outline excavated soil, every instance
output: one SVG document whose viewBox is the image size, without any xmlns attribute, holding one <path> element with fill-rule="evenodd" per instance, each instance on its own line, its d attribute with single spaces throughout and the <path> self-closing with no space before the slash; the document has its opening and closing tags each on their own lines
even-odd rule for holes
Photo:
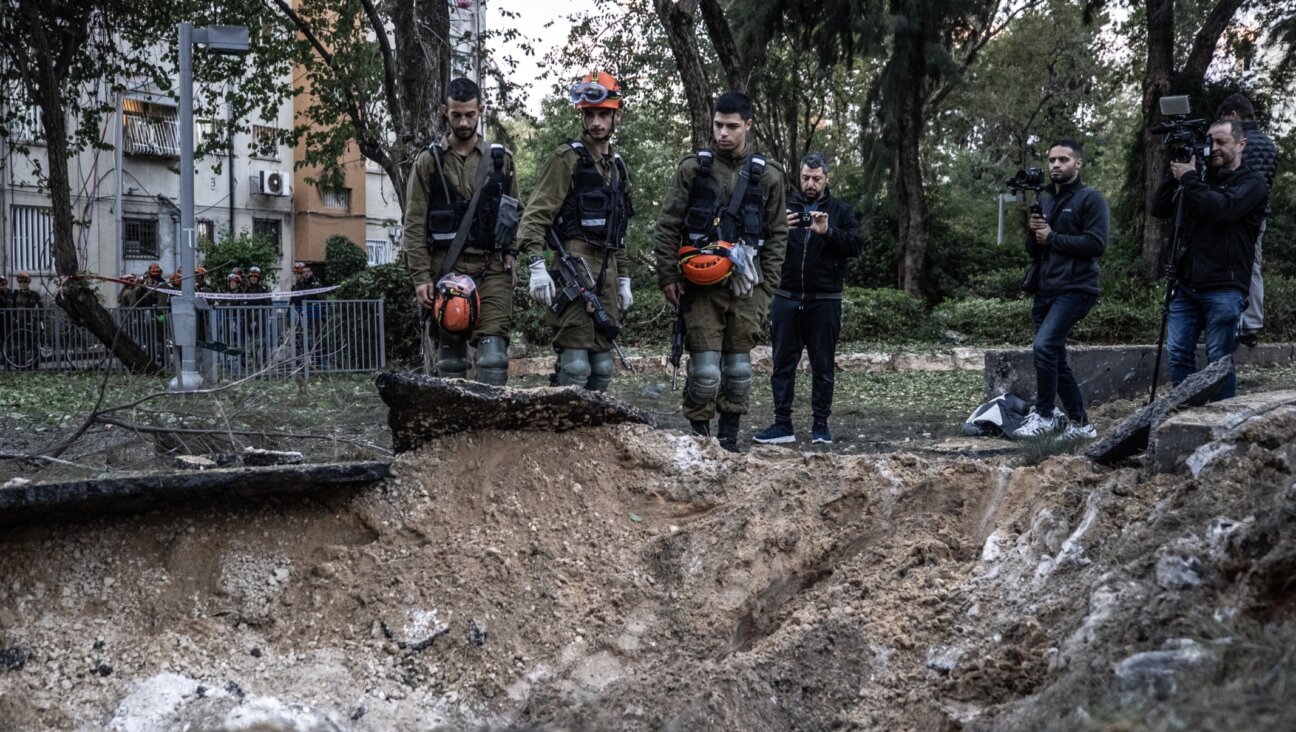
<svg viewBox="0 0 1296 732">
<path fill-rule="evenodd" d="M 1288 410 L 1245 425 L 1196 465 L 1196 477 L 1101 469 L 1077 456 L 1054 456 L 1038 465 L 902 454 L 844 456 L 764 447 L 733 457 L 711 442 L 634 425 L 552 434 L 482 433 L 448 437 L 396 459 L 394 479 L 351 497 L 283 500 L 236 511 L 170 509 L 132 518 L 30 528 L 0 538 L 0 718 L 3 729 L 226 730 L 419 730 L 436 728 L 645 729 L 1291 729 L 1296 720 L 1288 679 L 1296 646 L 1296 486 L 1291 475 L 1296 414 Z"/>
</svg>

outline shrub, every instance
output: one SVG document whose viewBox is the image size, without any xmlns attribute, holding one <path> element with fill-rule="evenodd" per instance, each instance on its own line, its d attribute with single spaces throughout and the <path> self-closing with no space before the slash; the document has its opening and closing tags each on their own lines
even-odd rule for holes
<svg viewBox="0 0 1296 732">
<path fill-rule="evenodd" d="M 1163 289 L 1145 287 L 1140 290 L 1129 290 L 1113 296 L 1102 296 L 1084 319 L 1079 322 L 1073 332 L 1074 340 L 1088 344 L 1119 344 L 1154 343 L 1158 337 Z"/>
<path fill-rule="evenodd" d="M 935 339 L 939 334 L 923 302 L 895 289 L 867 289 L 847 287 L 843 293 L 842 328 L 840 337 L 841 341 L 878 341 L 898 343 Z"/>
<path fill-rule="evenodd" d="M 970 298 L 965 300 L 948 301 L 937 308 L 934 315 L 936 320 L 942 327 L 956 332 L 977 343 L 995 345 L 1030 343 L 1033 339 L 1033 325 L 1030 316 L 1032 301 L 1027 299 L 1005 300 L 978 298 Z"/>
<path fill-rule="evenodd" d="M 418 312 L 415 304 L 412 281 L 402 263 L 397 263 L 365 269 L 341 283 L 334 295 L 340 299 L 380 299 L 384 301 L 385 347 L 389 361 L 414 364 L 419 361 L 418 324 Z"/>
<path fill-rule="evenodd" d="M 253 265 L 261 268 L 263 281 L 269 286 L 277 281 L 278 265 L 281 256 L 274 244 L 267 239 L 244 230 L 232 236 L 227 233 L 214 242 L 204 238 L 199 240 L 198 249 L 202 256 L 202 262 L 207 271 L 207 282 L 217 288 L 224 288 L 229 273 L 236 267 L 240 268 L 246 273 Z"/>
<path fill-rule="evenodd" d="M 341 235 L 332 235 L 326 241 L 326 257 L 324 279 L 326 285 L 339 284 L 365 269 L 368 263 L 367 252 L 348 238 Z"/>
<path fill-rule="evenodd" d="M 1265 275 L 1264 320 L 1264 341 L 1273 342 L 1277 341 L 1288 342 L 1296 340 L 1296 277 L 1285 277 L 1277 275 Z"/>
<path fill-rule="evenodd" d="M 994 299 L 1010 300 L 1022 298 L 1021 283 L 1025 273 L 1025 266 L 1012 266 L 979 272 L 971 275 L 964 289 L 964 297 L 976 297 Z"/>
</svg>

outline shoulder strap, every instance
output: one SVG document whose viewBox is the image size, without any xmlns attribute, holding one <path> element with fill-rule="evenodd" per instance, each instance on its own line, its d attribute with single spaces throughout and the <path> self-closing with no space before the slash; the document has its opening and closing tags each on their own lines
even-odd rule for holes
<svg viewBox="0 0 1296 732">
<path fill-rule="evenodd" d="M 439 141 L 430 144 L 427 149 L 434 159 L 436 167 L 437 175 L 441 183 L 447 204 L 451 204 L 452 199 L 447 181 L 444 174 L 444 150 Z"/>
<path fill-rule="evenodd" d="M 582 166 L 594 166 L 594 160 L 592 155 L 584 144 L 578 140 L 568 140 L 567 143 L 573 150 L 577 152 L 580 157 Z"/>
<path fill-rule="evenodd" d="M 473 196 L 464 214 L 454 239 L 445 256 L 438 280 L 451 272 L 458 257 L 464 248 L 484 186 L 487 174 L 488 167 L 484 154 L 478 162 Z"/>
<path fill-rule="evenodd" d="M 620 175 L 622 187 L 628 187 L 629 179 L 628 169 L 623 159 L 619 153 L 614 153 L 614 163 Z"/>
<path fill-rule="evenodd" d="M 712 168 L 714 161 L 714 155 L 712 151 L 706 149 L 702 149 L 695 152 L 699 165 L 699 173 L 708 176 L 712 175 Z"/>
<path fill-rule="evenodd" d="M 750 183 L 754 180 L 759 184 L 760 178 L 763 174 L 766 165 L 765 158 L 754 154 L 740 172 L 738 180 L 735 185 L 727 211 L 727 215 L 732 219 L 736 219 Z"/>
</svg>

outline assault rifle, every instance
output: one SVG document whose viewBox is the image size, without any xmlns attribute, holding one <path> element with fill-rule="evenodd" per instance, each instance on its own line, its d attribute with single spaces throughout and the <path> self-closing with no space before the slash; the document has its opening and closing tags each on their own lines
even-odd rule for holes
<svg viewBox="0 0 1296 732">
<path fill-rule="evenodd" d="M 687 290 L 679 296 L 672 328 L 672 346 L 669 361 L 672 366 L 672 380 L 671 385 L 672 391 L 677 390 L 678 374 L 681 366 L 682 356 L 685 349 L 685 339 L 687 330 L 685 315 L 690 303 L 689 291 Z"/>
<path fill-rule="evenodd" d="M 596 333 L 609 340 L 623 366 L 628 370 L 633 370 L 616 340 L 621 329 L 608 313 L 596 291 L 593 275 L 584 259 L 570 254 L 552 228 L 548 232 L 549 245 L 557 253 L 557 292 L 550 309 L 555 316 L 559 316 L 573 303 L 581 304 L 591 319 Z"/>
</svg>

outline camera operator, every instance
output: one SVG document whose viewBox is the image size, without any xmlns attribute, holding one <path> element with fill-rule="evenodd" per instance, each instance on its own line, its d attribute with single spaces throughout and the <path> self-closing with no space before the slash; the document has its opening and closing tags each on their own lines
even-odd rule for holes
<svg viewBox="0 0 1296 732">
<path fill-rule="evenodd" d="M 860 225 L 850 204 L 829 194 L 829 164 L 821 153 L 811 153 L 800 164 L 799 189 L 789 200 L 787 253 L 770 308 L 773 372 L 771 378 L 775 416 L 775 424 L 753 436 L 756 443 L 788 443 L 796 441 L 791 417 L 796 369 L 803 350 L 808 351 L 812 374 L 812 442 L 818 444 L 832 444 L 828 423 L 834 389 L 835 351 L 841 327 L 843 281 L 849 258 L 858 255 L 862 248 Z"/>
<path fill-rule="evenodd" d="M 1014 437 L 1027 438 L 1062 431 L 1063 439 L 1096 439 L 1097 432 L 1088 419 L 1080 386 L 1066 358 L 1066 341 L 1075 325 L 1086 316 L 1098 298 L 1100 270 L 1098 260 L 1105 252 L 1109 228 L 1109 208 L 1102 194 L 1084 184 L 1079 177 L 1083 164 L 1083 147 L 1074 140 L 1057 140 L 1048 150 L 1050 185 L 1043 190 L 1039 202 L 1042 210 L 1030 214 L 1025 248 L 1036 264 L 1037 280 L 1026 287 L 1035 294 L 1031 315 L 1035 328 L 1033 351 L 1037 383 L 1036 403 L 1022 425 L 1013 432 Z M 1059 396 L 1068 418 L 1065 424 L 1055 415 L 1055 403 Z"/>
<path fill-rule="evenodd" d="M 1196 344 L 1204 329 L 1208 363 L 1231 355 L 1236 348 L 1238 323 L 1248 294 L 1255 255 L 1255 245 L 1267 204 L 1267 185 L 1262 174 L 1246 165 L 1242 158 L 1246 142 L 1242 122 L 1221 119 L 1209 127 L 1210 153 L 1205 174 L 1198 173 L 1196 155 L 1183 162 L 1170 162 L 1170 175 L 1155 193 L 1151 214 L 1165 219 L 1175 214 L 1177 196 L 1183 196 L 1184 215 L 1175 250 L 1168 265 L 1175 279 L 1167 323 L 1167 342 L 1171 380 L 1176 386 L 1196 370 Z M 1236 394 L 1236 374 L 1231 374 L 1214 399 L 1229 399 Z"/>
<path fill-rule="evenodd" d="M 1217 111 L 1217 119 L 1241 121 L 1246 141 L 1242 156 L 1244 164 L 1264 175 L 1267 190 L 1271 190 L 1276 170 L 1278 151 L 1271 139 L 1260 129 L 1255 119 L 1255 109 L 1247 97 L 1240 93 L 1234 93 L 1225 99 Z M 1250 288 L 1246 308 L 1242 316 L 1237 341 L 1248 346 L 1255 346 L 1264 323 L 1263 312 L 1262 242 L 1267 224 L 1262 220 L 1256 241 Z"/>
</svg>

